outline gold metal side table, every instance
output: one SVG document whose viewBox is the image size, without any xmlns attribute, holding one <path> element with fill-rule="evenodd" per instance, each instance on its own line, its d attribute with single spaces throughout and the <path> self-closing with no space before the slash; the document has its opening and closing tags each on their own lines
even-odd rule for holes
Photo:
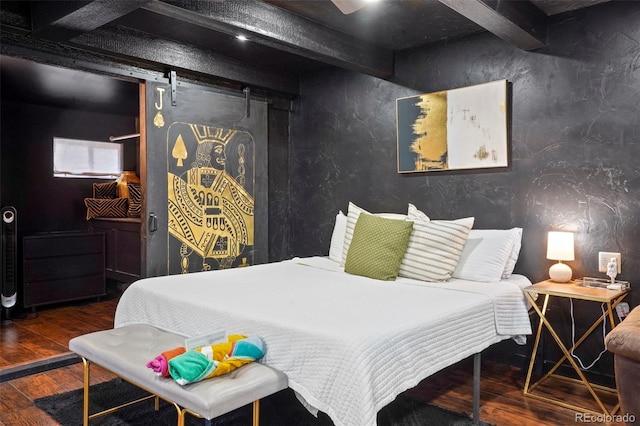
<svg viewBox="0 0 640 426">
<path fill-rule="evenodd" d="M 615 327 L 613 311 L 618 304 L 624 299 L 629 290 L 611 290 L 604 288 L 592 288 L 579 285 L 581 281 L 573 281 L 569 283 L 557 283 L 550 280 L 546 280 L 525 288 L 525 295 L 540 318 L 524 388 L 524 395 L 582 412 L 597 414 L 613 415 L 619 408 L 619 402 L 610 411 L 602 401 L 596 390 L 609 393 L 617 396 L 616 389 L 590 383 L 571 355 L 574 350 L 608 317 L 611 328 Z M 605 315 L 599 317 L 587 331 L 569 348 L 563 343 L 546 316 L 547 307 L 551 297 L 557 297 L 599 302 L 606 305 Z M 588 408 L 575 405 L 532 392 L 550 377 L 577 383 L 583 383 L 601 410 L 600 412 Z M 553 338 L 564 354 L 549 371 L 536 382 L 531 385 L 531 377 L 540 343 L 543 325 L 548 329 Z M 565 360 L 569 362 L 581 380 L 554 374 Z M 536 302 L 536 295 L 544 295 L 541 310 Z"/>
</svg>

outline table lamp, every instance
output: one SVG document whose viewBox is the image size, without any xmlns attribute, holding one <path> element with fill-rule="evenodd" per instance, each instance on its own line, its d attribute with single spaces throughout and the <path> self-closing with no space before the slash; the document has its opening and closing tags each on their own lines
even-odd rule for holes
<svg viewBox="0 0 640 426">
<path fill-rule="evenodd" d="M 558 263 L 552 265 L 549 270 L 549 276 L 552 281 L 559 282 L 569 282 L 572 277 L 572 269 L 561 261 L 574 261 L 574 236 L 572 232 L 555 232 L 553 231 L 548 233 L 547 252 L 547 259 L 554 260 L 558 260 Z"/>
</svg>

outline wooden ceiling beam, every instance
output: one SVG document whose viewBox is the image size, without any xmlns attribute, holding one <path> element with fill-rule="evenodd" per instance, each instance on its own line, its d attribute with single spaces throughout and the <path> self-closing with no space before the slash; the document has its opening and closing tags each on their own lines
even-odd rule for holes
<svg viewBox="0 0 640 426">
<path fill-rule="evenodd" d="M 394 70 L 394 55 L 393 51 L 366 42 L 264 2 L 251 0 L 217 1 L 171 0 L 95 0 L 83 1 L 33 2 L 31 11 L 32 35 L 38 38 L 55 42 L 69 42 L 98 30 L 110 23 L 140 8 L 175 20 L 230 35 L 245 34 L 251 42 L 277 50 L 319 62 L 383 78 L 392 78 Z"/>
<path fill-rule="evenodd" d="M 299 16 L 264 2 L 251 0 L 223 1 L 157 0 L 144 5 L 144 9 L 209 29 L 231 35 L 244 34 L 253 42 L 276 49 L 324 63 L 383 78 L 390 78 L 393 74 L 394 56 L 392 51 L 361 40 Z"/>
<path fill-rule="evenodd" d="M 279 92 L 290 95 L 299 95 L 299 83 L 297 77 L 263 67 L 254 67 L 249 64 L 243 63 L 195 46 L 159 38 L 140 31 L 114 26 L 107 26 L 82 35 L 75 38 L 71 44 L 80 48 L 123 60 L 139 62 L 146 62 L 162 66 L 166 69 L 173 69 L 178 71 L 178 77 L 182 71 L 208 78 L 212 76 L 220 79 L 235 83 Z"/>
<path fill-rule="evenodd" d="M 41 1 L 31 3 L 31 13 L 32 35 L 41 38 L 56 42 L 66 42 L 84 33 L 92 31 L 141 7 L 152 0 L 95 0 L 93 1 L 57 1 L 53 2 Z"/>
<path fill-rule="evenodd" d="M 449 7 L 487 30 L 502 39 L 524 50 L 535 50 L 545 46 L 547 22 L 547 16 L 540 10 L 528 1 L 467 0 L 438 0 L 443 4 Z"/>
</svg>

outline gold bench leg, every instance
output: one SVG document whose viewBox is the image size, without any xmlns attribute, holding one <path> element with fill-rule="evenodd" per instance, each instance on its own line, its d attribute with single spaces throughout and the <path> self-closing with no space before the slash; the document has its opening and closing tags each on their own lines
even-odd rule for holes
<svg viewBox="0 0 640 426">
<path fill-rule="evenodd" d="M 81 356 L 83 364 L 83 425 L 88 426 L 89 422 L 89 398 L 90 376 L 90 365 L 89 361 L 85 358 Z"/>
<path fill-rule="evenodd" d="M 90 368 L 91 362 L 83 356 L 80 356 L 83 363 L 83 426 L 89 426 L 89 421 L 98 417 L 110 414 L 122 408 L 153 398 L 154 400 L 154 407 L 157 412 L 160 408 L 159 405 L 160 397 L 154 394 L 150 391 L 134 384 L 136 386 L 150 393 L 149 395 L 127 403 L 89 415 L 90 375 Z M 178 421 L 180 421 L 180 415 L 181 411 L 179 406 L 175 402 L 167 401 L 175 407 L 178 413 Z"/>
<path fill-rule="evenodd" d="M 260 401 L 258 400 L 257 400 L 253 402 L 253 426 L 259 426 L 259 405 Z"/>
<path fill-rule="evenodd" d="M 83 363 L 83 426 L 89 426 L 89 420 L 94 418 L 112 413 L 121 408 L 149 399 L 154 398 L 154 407 L 156 411 L 159 409 L 159 397 L 143 387 L 137 386 L 151 394 L 151 395 L 94 414 L 89 416 L 89 401 L 90 379 L 90 361 L 84 357 L 80 356 Z M 178 416 L 177 422 L 178 426 L 184 426 L 185 422 L 185 416 L 187 412 L 197 417 L 201 416 L 187 409 L 183 409 L 174 402 L 166 400 L 176 408 Z M 259 410 L 260 400 L 253 401 L 253 426 L 259 426 Z"/>
</svg>

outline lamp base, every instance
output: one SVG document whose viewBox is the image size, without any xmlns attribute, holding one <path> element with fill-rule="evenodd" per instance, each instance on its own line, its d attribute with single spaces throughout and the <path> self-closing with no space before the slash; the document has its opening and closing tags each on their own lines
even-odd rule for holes
<svg viewBox="0 0 640 426">
<path fill-rule="evenodd" d="M 552 281 L 556 282 L 565 283 L 570 281 L 572 277 L 572 272 L 571 268 L 567 265 L 560 262 L 551 266 L 549 270 L 549 276 Z"/>
</svg>

